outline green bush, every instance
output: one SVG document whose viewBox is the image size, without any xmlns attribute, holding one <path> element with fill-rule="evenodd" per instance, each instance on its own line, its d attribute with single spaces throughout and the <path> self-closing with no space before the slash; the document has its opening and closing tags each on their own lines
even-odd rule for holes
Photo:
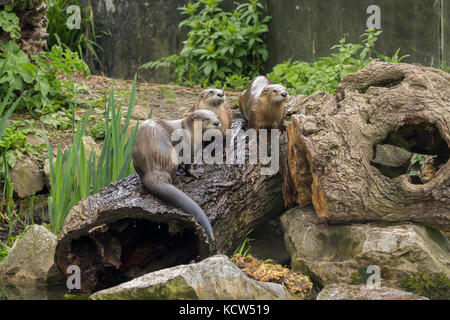
<svg viewBox="0 0 450 320">
<path fill-rule="evenodd" d="M 89 74 L 89 70 L 87 66 L 83 61 L 79 59 L 77 54 L 54 45 L 51 50 L 39 56 L 34 56 L 32 62 L 28 57 L 13 40 L 6 43 L 0 43 L 4 53 L 0 54 L 0 63 L 2 66 L 2 71 L 0 74 L 0 95 L 5 95 L 11 87 L 15 96 L 23 92 L 23 99 L 18 109 L 26 107 L 31 111 L 43 114 L 56 111 L 62 106 L 71 104 L 77 93 L 77 88 L 71 79 L 74 71 Z M 60 73 L 64 74 L 67 78 L 66 81 L 57 76 Z"/>
<path fill-rule="evenodd" d="M 384 61 L 398 63 L 408 56 L 399 57 L 399 50 L 396 51 L 392 57 L 385 56 L 377 52 L 374 48 L 376 42 L 382 31 L 377 31 L 373 30 L 368 30 L 362 36 L 364 39 L 362 44 L 356 44 L 346 43 L 346 39 L 341 39 L 339 43 L 331 48 L 332 53 L 330 57 L 323 57 L 312 63 L 297 61 L 293 62 L 289 60 L 274 67 L 272 72 L 267 76 L 274 82 L 281 83 L 290 89 L 291 94 L 311 94 L 320 91 L 334 93 L 341 80 L 346 74 L 355 72 L 365 67 L 374 58 Z"/>
<path fill-rule="evenodd" d="M 268 51 L 264 39 L 264 35 L 268 30 L 267 24 L 271 18 L 264 15 L 262 11 L 263 7 L 259 0 L 251 0 L 237 6 L 234 12 L 225 12 L 219 6 L 222 0 L 201 0 L 180 8 L 182 13 L 189 17 L 180 24 L 178 28 L 189 27 L 188 39 L 184 43 L 184 47 L 180 53 L 145 64 L 141 68 L 155 68 L 175 66 L 176 83 L 192 85 L 200 84 L 205 87 L 216 83 L 232 85 L 235 79 L 229 78 L 236 74 L 251 77 L 258 75 L 262 71 L 264 63 L 268 58 Z"/>
</svg>

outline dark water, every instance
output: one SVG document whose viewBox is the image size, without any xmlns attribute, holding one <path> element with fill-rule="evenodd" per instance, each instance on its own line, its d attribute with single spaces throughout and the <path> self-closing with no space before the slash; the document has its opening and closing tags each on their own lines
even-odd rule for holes
<svg viewBox="0 0 450 320">
<path fill-rule="evenodd" d="M 15 286 L 0 286 L 0 301 L 3 300 L 88 300 L 89 295 L 84 294 L 76 295 L 70 294 L 65 284 L 60 284 L 46 287 L 34 286 L 21 287 Z"/>
</svg>

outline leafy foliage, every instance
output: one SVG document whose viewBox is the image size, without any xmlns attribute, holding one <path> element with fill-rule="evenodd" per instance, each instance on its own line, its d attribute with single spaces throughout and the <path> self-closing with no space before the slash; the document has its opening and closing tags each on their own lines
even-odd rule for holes
<svg viewBox="0 0 450 320">
<path fill-rule="evenodd" d="M 11 248 L 1 242 L 0 243 L 0 263 L 4 260 L 11 250 Z"/>
<path fill-rule="evenodd" d="M 267 24 L 271 18 L 262 14 L 263 7 L 259 0 L 250 0 L 237 6 L 234 12 L 225 12 L 219 6 L 222 0 L 200 0 L 179 8 L 183 14 L 189 16 L 178 27 L 189 27 L 188 39 L 184 42 L 184 47 L 180 53 L 145 64 L 140 68 L 157 68 L 174 66 L 177 83 L 192 85 L 199 84 L 206 86 L 219 83 L 231 85 L 236 78 L 230 78 L 235 74 L 243 74 L 253 77 L 259 74 L 268 58 L 268 51 L 263 36 L 268 30 Z"/>
<path fill-rule="evenodd" d="M 384 61 L 398 63 L 408 56 L 399 57 L 399 48 L 391 58 L 377 52 L 374 48 L 377 40 L 382 31 L 376 31 L 372 29 L 362 35 L 363 39 L 362 44 L 356 44 L 346 43 L 346 39 L 341 39 L 339 43 L 331 48 L 332 53 L 330 57 L 323 57 L 311 64 L 306 62 L 288 60 L 274 67 L 272 72 L 267 76 L 274 82 L 281 83 L 290 88 L 291 94 L 311 94 L 320 91 L 334 93 L 341 80 L 346 74 L 355 72 L 365 67 L 372 59 L 376 58 Z"/>
<path fill-rule="evenodd" d="M 11 39 L 19 39 L 21 35 L 20 31 L 19 20 L 19 19 L 16 14 L 11 12 L 6 9 L 1 11 L 0 12 L 0 28 L 2 29 L 10 35 Z"/>
<path fill-rule="evenodd" d="M 0 44 L 3 49 L 4 53 L 0 54 L 0 62 L 3 66 L 0 75 L 0 94 L 4 95 L 10 88 L 16 96 L 23 91 L 23 98 L 21 103 L 19 109 L 27 106 L 29 110 L 43 114 L 57 110 L 63 105 L 71 104 L 76 94 L 76 88 L 71 78 L 74 71 L 89 74 L 89 70 L 86 64 L 78 58 L 77 54 L 54 45 L 50 51 L 38 56 L 33 57 L 33 63 L 14 41 L 9 42 Z M 68 80 L 62 80 L 58 75 L 60 72 L 70 79 Z"/>
</svg>

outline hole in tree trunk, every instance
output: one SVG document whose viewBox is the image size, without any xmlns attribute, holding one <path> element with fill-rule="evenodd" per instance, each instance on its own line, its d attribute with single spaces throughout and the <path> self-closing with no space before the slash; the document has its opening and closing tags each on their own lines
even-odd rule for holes
<svg viewBox="0 0 450 320">
<path fill-rule="evenodd" d="M 447 143 L 440 133 L 437 127 L 427 121 L 423 121 L 417 124 L 408 124 L 401 127 L 397 130 L 389 133 L 385 140 L 375 145 L 373 152 L 374 156 L 371 162 L 373 166 L 382 172 L 382 174 L 392 179 L 408 173 L 410 182 L 414 184 L 424 184 L 434 179 L 440 167 L 448 162 L 450 155 L 450 150 Z"/>
<path fill-rule="evenodd" d="M 89 236 L 84 236 L 72 241 L 70 247 L 73 264 L 79 266 L 81 270 L 82 291 L 96 291 L 111 287 L 143 275 L 147 273 L 182 264 L 187 264 L 199 257 L 198 238 L 193 227 L 188 227 L 177 222 L 172 223 L 149 221 L 151 220 L 126 218 L 107 225 L 94 228 L 89 231 Z"/>
</svg>

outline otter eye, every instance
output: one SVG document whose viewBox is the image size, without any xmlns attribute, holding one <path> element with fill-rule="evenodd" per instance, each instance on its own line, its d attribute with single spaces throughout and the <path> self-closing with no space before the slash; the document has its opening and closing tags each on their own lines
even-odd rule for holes
<svg viewBox="0 0 450 320">
<path fill-rule="evenodd" d="M 207 118 L 204 120 L 208 121 L 211 119 Z"/>
<path fill-rule="evenodd" d="M 274 90 L 273 93 L 277 93 L 277 90 Z"/>
</svg>

